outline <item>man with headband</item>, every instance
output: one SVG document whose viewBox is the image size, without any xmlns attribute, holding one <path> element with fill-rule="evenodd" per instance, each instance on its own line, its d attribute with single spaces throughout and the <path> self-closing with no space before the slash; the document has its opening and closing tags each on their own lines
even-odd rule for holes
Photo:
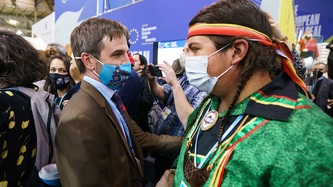
<svg viewBox="0 0 333 187">
<path fill-rule="evenodd" d="M 251 0 L 220 0 L 210 6 L 204 8 L 190 21 L 187 41 L 188 47 L 185 67 L 189 81 L 199 89 L 209 92 L 210 96 L 202 101 L 189 117 L 181 151 L 174 169 L 166 171 L 157 186 L 169 185 L 186 187 L 213 186 L 297 186 L 303 185 L 327 186 L 332 184 L 333 144 L 333 120 L 325 114 L 313 103 L 307 97 L 305 84 L 298 76 L 294 70 L 292 56 L 289 49 L 283 42 L 272 40 L 273 33 L 270 24 L 265 15 Z"/>
</svg>

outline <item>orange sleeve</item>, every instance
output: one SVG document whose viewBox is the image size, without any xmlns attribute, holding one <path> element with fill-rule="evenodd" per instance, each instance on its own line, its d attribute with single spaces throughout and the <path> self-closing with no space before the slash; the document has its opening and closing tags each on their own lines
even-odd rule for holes
<svg viewBox="0 0 333 187">
<path fill-rule="evenodd" d="M 299 41 L 300 47 L 300 51 L 303 51 L 304 47 L 305 49 L 305 44 L 304 39 L 302 39 Z"/>
</svg>

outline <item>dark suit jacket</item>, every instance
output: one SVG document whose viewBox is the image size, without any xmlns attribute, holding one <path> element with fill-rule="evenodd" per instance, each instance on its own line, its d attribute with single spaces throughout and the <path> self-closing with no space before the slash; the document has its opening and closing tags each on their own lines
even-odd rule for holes
<svg viewBox="0 0 333 187">
<path fill-rule="evenodd" d="M 320 87 L 317 94 L 315 103 L 325 112 L 328 114 L 332 113 L 327 109 L 327 99 L 333 99 L 333 80 L 329 79 L 328 79 L 324 77 L 323 79 Z"/>
<path fill-rule="evenodd" d="M 140 110 L 138 110 L 136 118 L 134 118 L 134 121 L 140 126 L 143 131 L 147 132 L 151 132 L 151 131 L 148 124 L 148 113 L 153 105 L 154 99 L 154 97 L 149 88 L 148 83 L 149 85 L 147 76 L 142 76 L 141 78 L 140 76 L 142 88 L 140 103 L 139 106 Z"/>
<path fill-rule="evenodd" d="M 80 90 L 75 94 L 64 108 L 61 115 L 55 141 L 55 154 L 57 166 L 63 187 L 108 186 L 138 186 L 139 178 L 140 175 L 127 142 L 125 139 L 122 131 L 114 113 L 106 100 L 93 86 L 83 80 Z M 148 151 L 176 151 L 180 149 L 180 137 L 157 136 L 152 134 L 144 133 L 130 118 L 127 113 L 126 119 L 130 132 L 136 157 L 140 160 L 142 168 L 143 167 L 142 148 Z"/>
<path fill-rule="evenodd" d="M 140 100 L 141 98 L 141 89 L 142 91 L 141 81 L 139 76 L 136 71 L 132 69 L 130 77 L 126 80 L 126 84 L 125 85 L 118 93 L 122 101 L 126 108 L 127 112 L 133 120 L 136 117 L 138 112 Z"/>
</svg>

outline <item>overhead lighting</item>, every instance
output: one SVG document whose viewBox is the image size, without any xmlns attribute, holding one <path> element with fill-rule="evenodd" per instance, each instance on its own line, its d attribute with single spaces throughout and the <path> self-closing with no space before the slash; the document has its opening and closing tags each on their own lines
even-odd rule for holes
<svg viewBox="0 0 333 187">
<path fill-rule="evenodd" d="M 16 33 L 18 35 L 22 35 L 24 33 L 20 30 L 17 30 Z"/>
<path fill-rule="evenodd" d="M 17 26 L 18 21 L 16 20 L 9 19 L 8 22 L 10 24 L 15 26 L 16 24 Z"/>
</svg>

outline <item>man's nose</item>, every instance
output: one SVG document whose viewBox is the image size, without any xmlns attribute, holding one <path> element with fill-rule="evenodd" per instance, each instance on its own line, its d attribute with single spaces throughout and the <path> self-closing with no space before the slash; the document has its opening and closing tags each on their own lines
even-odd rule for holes
<svg viewBox="0 0 333 187">
<path fill-rule="evenodd" d="M 124 64 L 130 62 L 129 58 L 130 57 L 126 54 L 123 59 L 121 64 Z"/>
</svg>

